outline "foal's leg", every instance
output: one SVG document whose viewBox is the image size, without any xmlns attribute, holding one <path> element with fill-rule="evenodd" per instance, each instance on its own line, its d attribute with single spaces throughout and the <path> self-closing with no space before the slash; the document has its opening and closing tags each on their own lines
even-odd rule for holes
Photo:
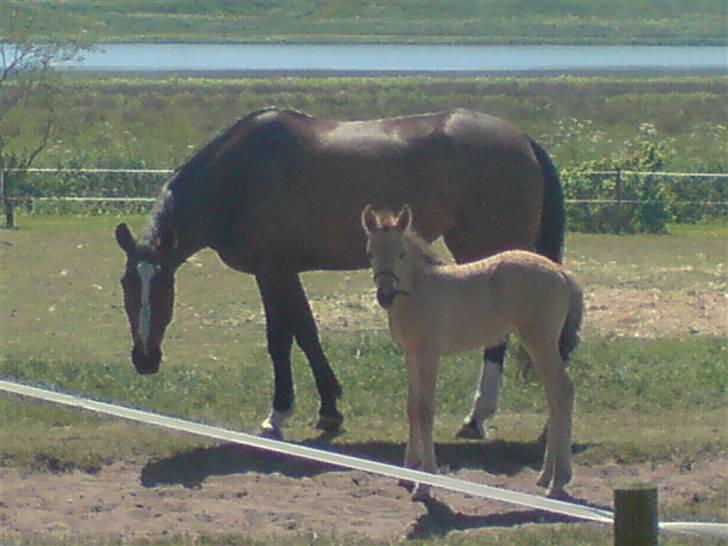
<svg viewBox="0 0 728 546">
<path fill-rule="evenodd" d="M 414 384 L 415 388 L 410 390 L 413 400 L 408 402 L 408 411 L 412 413 L 410 420 L 410 441 L 413 441 L 412 432 L 414 426 L 416 430 L 414 439 L 419 441 L 419 452 L 421 456 L 422 470 L 433 474 L 437 473 L 437 466 L 433 436 L 435 389 L 438 362 L 439 358 L 436 351 L 429 349 L 418 352 L 412 364 L 408 361 L 408 371 L 410 386 Z M 416 501 L 427 500 L 430 496 L 430 486 L 426 484 L 417 484 L 412 499 Z"/>
<path fill-rule="evenodd" d="M 537 483 L 543 487 L 550 487 L 547 494 L 552 497 L 560 497 L 566 494 L 564 487 L 572 479 L 571 456 L 572 421 L 574 395 L 573 385 L 566 371 L 566 367 L 559 354 L 557 344 L 553 343 L 553 347 L 547 347 L 544 351 L 534 352 L 529 351 L 533 358 L 534 365 L 544 386 L 549 412 L 548 427 L 546 433 L 546 448 L 542 472 Z"/>
<path fill-rule="evenodd" d="M 493 416 L 497 412 L 499 394 L 503 369 L 503 362 L 507 345 L 505 341 L 493 347 L 484 350 L 483 357 L 483 364 L 480 377 L 479 386 L 474 398 L 473 407 L 470 414 L 464 419 L 463 423 L 456 436 L 462 438 L 478 439 L 486 437 L 483 424 L 484 420 Z"/>
</svg>

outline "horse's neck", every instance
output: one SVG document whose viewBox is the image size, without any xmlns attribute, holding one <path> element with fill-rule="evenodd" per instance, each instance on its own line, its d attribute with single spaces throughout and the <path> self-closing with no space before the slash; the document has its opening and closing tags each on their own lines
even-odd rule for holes
<svg viewBox="0 0 728 546">
<path fill-rule="evenodd" d="M 148 230 L 148 238 L 153 241 L 160 238 L 161 234 L 168 230 L 173 231 L 176 241 L 175 246 L 166 258 L 167 263 L 175 270 L 191 256 L 209 245 L 204 236 L 207 232 L 203 227 L 202 209 L 196 215 L 194 211 L 187 211 L 182 215 L 171 206 L 171 199 L 168 195 L 166 198 L 161 198 L 153 212 Z"/>
</svg>

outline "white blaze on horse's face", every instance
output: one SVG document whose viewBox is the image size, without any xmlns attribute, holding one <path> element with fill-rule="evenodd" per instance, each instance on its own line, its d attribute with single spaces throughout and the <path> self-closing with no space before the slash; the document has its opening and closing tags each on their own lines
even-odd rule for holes
<svg viewBox="0 0 728 546">
<path fill-rule="evenodd" d="M 151 285 L 154 277 L 158 271 L 158 267 L 151 263 L 146 261 L 141 261 L 137 266 L 137 271 L 139 275 L 141 283 L 140 305 L 139 318 L 139 336 L 144 350 L 146 351 L 151 331 Z"/>
</svg>

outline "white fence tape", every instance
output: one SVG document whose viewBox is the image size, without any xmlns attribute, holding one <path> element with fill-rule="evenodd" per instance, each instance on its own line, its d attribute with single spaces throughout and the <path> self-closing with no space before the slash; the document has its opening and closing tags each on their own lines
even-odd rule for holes
<svg viewBox="0 0 728 546">
<path fill-rule="evenodd" d="M 392 478 L 422 483 L 452 491 L 596 522 L 609 524 L 613 522 L 613 514 L 609 511 L 466 481 L 440 475 L 436 475 L 336 453 L 234 431 L 84 398 L 38 388 L 6 380 L 0 380 L 0 390 L 8 393 L 154 426 L 248 446 L 331 465 L 353 469 Z M 718 537 L 728 539 L 728 524 L 688 522 L 661 522 L 660 529 Z"/>
</svg>

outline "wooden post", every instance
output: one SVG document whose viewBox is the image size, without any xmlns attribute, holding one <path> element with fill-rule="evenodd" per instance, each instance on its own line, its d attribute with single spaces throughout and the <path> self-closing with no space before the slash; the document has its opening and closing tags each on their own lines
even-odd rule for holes
<svg viewBox="0 0 728 546">
<path fill-rule="evenodd" d="M 621 170 L 619 167 L 616 169 L 615 192 L 615 202 L 616 200 L 615 209 L 615 230 L 617 233 L 621 233 L 623 228 L 622 199 L 622 185 Z"/>
<path fill-rule="evenodd" d="M 3 208 L 6 220 L 5 223 L 5 227 L 10 228 L 14 228 L 14 205 L 11 199 L 5 194 L 5 169 L 0 165 L 0 202 Z"/>
<path fill-rule="evenodd" d="M 645 482 L 633 482 L 620 487 L 614 490 L 614 546 L 658 546 L 658 500 L 657 489 L 653 484 Z"/>
</svg>

